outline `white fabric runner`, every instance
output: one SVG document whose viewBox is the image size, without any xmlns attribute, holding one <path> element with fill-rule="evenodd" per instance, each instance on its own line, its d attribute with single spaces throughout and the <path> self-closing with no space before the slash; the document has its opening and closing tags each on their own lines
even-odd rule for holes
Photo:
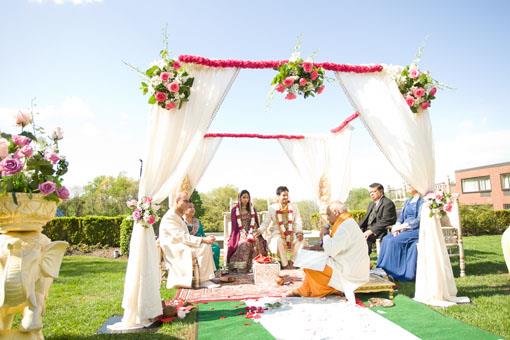
<svg viewBox="0 0 510 340">
<path fill-rule="evenodd" d="M 352 305 L 337 298 L 320 299 L 316 298 L 287 298 L 279 300 L 283 303 L 282 307 L 264 311 L 260 319 L 255 319 L 278 340 L 291 340 L 340 339 L 418 339 L 416 336 L 367 308 Z M 263 306 L 265 302 L 271 303 L 277 300 L 261 299 L 259 300 L 245 300 L 247 306 Z"/>
</svg>

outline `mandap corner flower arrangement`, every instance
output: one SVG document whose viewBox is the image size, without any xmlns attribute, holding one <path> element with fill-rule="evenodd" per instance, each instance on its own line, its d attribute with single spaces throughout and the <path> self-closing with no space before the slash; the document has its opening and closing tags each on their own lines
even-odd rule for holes
<svg viewBox="0 0 510 340">
<path fill-rule="evenodd" d="M 449 212 L 451 212 L 453 207 L 452 196 L 450 193 L 445 193 L 442 191 L 438 191 L 429 193 L 425 197 L 425 203 L 430 209 L 429 217 L 438 216 L 438 217 L 445 216 Z"/>
<path fill-rule="evenodd" d="M 156 104 L 164 109 L 171 110 L 175 108 L 180 109 L 184 103 L 188 101 L 194 80 L 188 73 L 183 65 L 177 60 L 168 57 L 168 51 L 165 49 L 160 52 L 161 59 L 155 63 L 148 69 L 144 73 L 145 79 L 141 83 L 141 89 L 144 95 L 150 93 L 149 104 Z"/>
<path fill-rule="evenodd" d="M 142 226 L 147 227 L 151 226 L 158 221 L 160 218 L 158 214 L 160 207 L 158 204 L 154 203 L 151 197 L 145 197 L 138 201 L 134 199 L 132 199 L 126 202 L 127 206 L 133 211 L 129 219 L 141 224 Z"/>
<path fill-rule="evenodd" d="M 321 94 L 324 90 L 324 69 L 316 65 L 311 61 L 306 61 L 299 57 L 295 57 L 277 68 L 278 74 L 273 78 L 272 83 L 275 87 L 276 92 L 286 93 L 285 99 L 290 100 L 296 99 L 297 95 L 301 95 L 305 98 Z"/>
<path fill-rule="evenodd" d="M 405 67 L 396 79 L 397 85 L 407 104 L 410 108 L 412 112 L 418 114 L 428 109 L 431 105 L 431 101 L 434 100 L 437 90 L 437 82 L 432 78 L 428 72 L 419 70 L 416 64 L 412 64 Z"/>
<path fill-rule="evenodd" d="M 46 135 L 43 128 L 33 125 L 33 113 L 18 112 L 15 117 L 15 123 L 20 129 L 19 134 L 10 134 L 0 130 L 0 195 L 12 193 L 13 200 L 17 205 L 16 193 L 42 194 L 45 199 L 58 202 L 69 198 L 70 194 L 68 189 L 62 185 L 63 175 L 68 171 L 68 162 L 59 152 L 58 141 L 64 138 L 62 128 L 56 128 L 50 136 Z M 32 127 L 32 132 L 28 131 L 28 127 Z"/>
</svg>

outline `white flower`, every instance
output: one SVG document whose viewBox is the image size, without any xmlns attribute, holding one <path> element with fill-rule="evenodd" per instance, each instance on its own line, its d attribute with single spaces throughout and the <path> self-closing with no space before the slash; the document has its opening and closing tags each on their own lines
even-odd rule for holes
<svg viewBox="0 0 510 340">
<path fill-rule="evenodd" d="M 291 55 L 291 57 L 289 59 L 290 62 L 293 62 L 297 60 L 300 56 L 300 52 L 298 51 L 294 51 Z"/>
<path fill-rule="evenodd" d="M 159 86 L 157 85 L 161 84 L 162 80 L 161 80 L 160 76 L 153 76 L 151 79 L 151 85 L 154 87 Z"/>
<path fill-rule="evenodd" d="M 61 127 L 56 127 L 52 133 L 52 139 L 55 140 L 59 140 L 63 139 L 63 133 L 64 133 L 62 128 Z"/>
</svg>

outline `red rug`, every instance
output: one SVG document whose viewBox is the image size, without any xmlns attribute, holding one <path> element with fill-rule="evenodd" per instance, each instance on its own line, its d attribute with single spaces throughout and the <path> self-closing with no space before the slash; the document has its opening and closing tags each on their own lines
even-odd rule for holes
<svg viewBox="0 0 510 340">
<path fill-rule="evenodd" d="M 279 297 L 283 296 L 289 291 L 300 286 L 304 276 L 303 270 L 282 270 L 280 275 L 285 279 L 285 284 L 280 286 L 275 283 L 271 283 L 267 285 L 254 285 L 253 273 L 245 274 L 233 274 L 229 275 L 236 280 L 231 283 L 223 283 L 220 288 L 205 289 L 207 288 L 197 289 L 192 289 L 180 288 L 177 292 L 175 298 L 183 300 L 187 302 L 202 302 L 225 301 L 238 301 L 246 299 L 253 299 L 265 297 Z"/>
</svg>

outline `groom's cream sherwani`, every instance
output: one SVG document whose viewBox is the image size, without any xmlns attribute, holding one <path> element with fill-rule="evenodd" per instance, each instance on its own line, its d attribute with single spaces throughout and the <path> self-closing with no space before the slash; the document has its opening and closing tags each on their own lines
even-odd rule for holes
<svg viewBox="0 0 510 340">
<path fill-rule="evenodd" d="M 159 242 L 163 252 L 168 271 L 167 288 L 172 288 L 177 286 L 184 287 L 191 287 L 193 275 L 192 258 L 196 257 L 198 262 L 200 277 L 200 283 L 209 280 L 215 277 L 214 272 L 215 268 L 211 246 L 202 242 L 202 238 L 191 235 L 184 220 L 171 209 L 163 216 L 160 226 Z"/>
<path fill-rule="evenodd" d="M 280 213 L 281 209 L 281 205 L 278 202 L 269 206 L 267 214 L 259 229 L 260 234 L 267 240 L 269 249 L 274 254 L 278 254 L 283 267 L 288 265 L 286 240 L 282 237 L 279 222 L 282 222 L 282 217 Z M 290 248 L 291 260 L 294 261 L 298 250 L 302 248 L 303 244 L 303 241 L 299 241 L 296 236 L 296 233 L 302 233 L 302 220 L 297 205 L 289 202 L 288 205 L 288 211 L 291 212 L 292 218 L 291 217 L 292 223 L 291 223 L 294 234 L 292 244 Z"/>
</svg>

